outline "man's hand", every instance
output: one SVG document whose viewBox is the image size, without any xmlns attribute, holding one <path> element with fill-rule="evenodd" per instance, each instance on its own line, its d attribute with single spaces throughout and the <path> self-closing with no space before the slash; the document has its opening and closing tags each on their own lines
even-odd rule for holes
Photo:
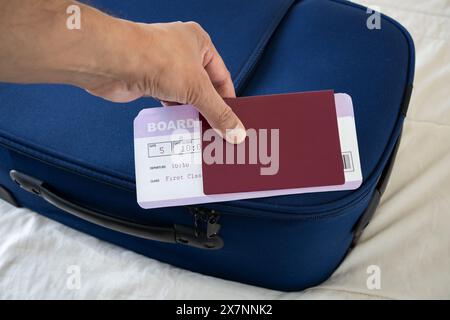
<svg viewBox="0 0 450 320">
<path fill-rule="evenodd" d="M 110 82 L 103 81 L 86 89 L 93 94 L 115 102 L 127 102 L 143 96 L 152 96 L 162 101 L 165 105 L 184 104 L 194 104 L 214 128 L 230 142 L 241 142 L 245 137 L 245 130 L 241 122 L 221 97 L 235 97 L 234 87 L 229 72 L 208 35 L 199 24 L 192 22 L 183 23 L 179 22 L 159 24 L 139 24 L 122 21 L 124 29 L 128 28 L 129 35 L 125 43 L 125 47 L 128 52 L 128 62 L 123 69 L 119 68 L 119 80 Z"/>
<path fill-rule="evenodd" d="M 240 143 L 245 139 L 245 130 L 241 122 L 221 97 L 235 97 L 234 89 L 229 72 L 207 33 L 196 22 L 153 24 L 136 23 L 108 16 L 90 7 L 73 1 L 63 0 L 0 0 L 3 12 L 0 16 L 0 41 L 2 45 L 0 49 L 0 81 L 31 83 L 36 82 L 65 83 L 82 87 L 92 94 L 116 102 L 128 102 L 144 96 L 152 96 L 162 101 L 165 105 L 184 104 L 194 104 L 215 130 L 229 142 Z M 66 8 L 72 4 L 77 4 L 81 9 L 81 30 L 67 30 L 66 25 Z"/>
</svg>

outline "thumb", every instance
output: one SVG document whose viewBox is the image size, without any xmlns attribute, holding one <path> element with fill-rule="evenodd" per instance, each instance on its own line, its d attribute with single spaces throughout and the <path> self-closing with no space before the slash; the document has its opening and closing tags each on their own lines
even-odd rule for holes
<svg viewBox="0 0 450 320">
<path fill-rule="evenodd" d="M 229 143 L 238 144 L 244 141 L 246 137 L 245 127 L 237 116 L 230 107 L 225 102 L 216 90 L 210 80 L 205 70 L 202 70 L 202 75 L 200 78 L 200 84 L 194 87 L 199 88 L 198 92 L 193 92 L 193 100 L 188 102 L 196 106 L 199 111 L 203 115 L 214 130 Z"/>
</svg>

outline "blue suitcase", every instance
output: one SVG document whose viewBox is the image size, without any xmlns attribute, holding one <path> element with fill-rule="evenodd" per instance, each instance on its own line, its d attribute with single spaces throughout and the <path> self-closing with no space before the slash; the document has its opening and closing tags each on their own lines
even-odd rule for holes
<svg viewBox="0 0 450 320">
<path fill-rule="evenodd" d="M 330 0 L 279 1 L 241 0 L 214 1 L 202 0 L 139 1 L 97 0 L 89 3 L 107 12 L 125 18 L 144 22 L 197 21 L 208 31 L 230 70 L 239 95 L 254 95 L 329 89 L 350 94 L 353 99 L 364 183 L 358 190 L 285 196 L 193 206 L 143 210 L 136 203 L 133 150 L 133 120 L 142 108 L 160 105 L 157 101 L 147 98 L 124 105 L 111 103 L 92 96 L 77 88 L 60 85 L 0 85 L 0 197 L 17 206 L 24 206 L 78 230 L 144 255 L 183 268 L 209 275 L 285 291 L 300 290 L 320 283 L 328 278 L 355 244 L 375 211 L 388 180 L 411 94 L 414 70 L 414 45 L 406 30 L 395 21 L 385 16 L 381 17 L 381 29 L 369 29 L 366 22 L 370 16 L 365 8 L 346 1 Z"/>
</svg>

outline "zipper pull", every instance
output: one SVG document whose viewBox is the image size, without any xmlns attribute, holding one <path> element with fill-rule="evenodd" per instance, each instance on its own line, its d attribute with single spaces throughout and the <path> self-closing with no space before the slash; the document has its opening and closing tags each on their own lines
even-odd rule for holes
<svg viewBox="0 0 450 320">
<path fill-rule="evenodd" d="M 200 223 L 206 223 L 206 237 L 211 238 L 217 236 L 219 232 L 221 226 L 217 223 L 220 216 L 216 210 L 209 209 L 197 207 L 191 207 L 190 205 L 189 209 L 191 213 L 194 217 L 194 221 L 195 233 L 196 237 L 200 236 L 201 232 Z"/>
<path fill-rule="evenodd" d="M 218 235 L 219 231 L 220 231 L 221 225 L 217 222 L 220 216 L 217 214 L 215 210 L 211 210 L 207 223 L 207 237 L 210 238 Z"/>
<path fill-rule="evenodd" d="M 182 244 L 204 249 L 213 250 L 221 249 L 224 245 L 224 242 L 218 234 L 220 226 L 217 222 L 220 215 L 214 210 L 213 210 L 191 206 L 187 206 L 187 208 L 193 216 L 194 220 L 194 226 L 190 227 L 183 225 L 175 225 L 175 231 L 176 242 Z"/>
</svg>

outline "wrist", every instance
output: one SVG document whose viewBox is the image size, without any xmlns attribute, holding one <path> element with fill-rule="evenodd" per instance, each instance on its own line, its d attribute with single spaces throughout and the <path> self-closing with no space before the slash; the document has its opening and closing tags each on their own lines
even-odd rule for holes
<svg viewBox="0 0 450 320">
<path fill-rule="evenodd" d="M 118 69 L 120 69 L 122 52 L 121 43 L 122 32 L 121 29 L 121 20 L 106 15 L 92 8 L 86 6 L 82 6 L 81 30 L 66 30 L 66 35 L 67 45 L 71 48 L 61 57 L 61 61 L 55 63 L 65 78 L 63 82 L 80 87 L 87 88 L 94 86 L 101 82 L 112 81 L 119 77 Z"/>
<path fill-rule="evenodd" d="M 103 17 L 96 17 L 91 19 L 95 21 L 90 31 L 86 31 L 81 47 L 81 51 L 71 68 L 71 73 L 76 76 L 70 80 L 70 84 L 86 88 L 107 82 L 120 81 L 127 83 L 131 83 L 138 82 L 144 68 L 147 70 L 155 68 L 154 63 L 153 51 L 151 47 L 155 33 L 152 28 L 146 24 L 144 29 L 142 24 L 116 18 L 100 13 Z M 152 68 L 148 68 L 149 63 L 152 63 Z M 150 76 L 147 72 L 145 76 Z"/>
<path fill-rule="evenodd" d="M 103 39 L 103 47 L 98 66 L 99 73 L 117 80 L 121 80 L 130 83 L 136 82 L 140 81 L 145 69 L 145 75 L 147 78 L 152 75 L 147 71 L 157 71 L 157 66 L 158 54 L 155 54 L 157 46 L 153 45 L 156 40 L 156 29 L 150 24 L 143 24 L 112 17 L 108 17 L 109 19 L 108 23 L 109 27 L 108 37 Z"/>
</svg>

